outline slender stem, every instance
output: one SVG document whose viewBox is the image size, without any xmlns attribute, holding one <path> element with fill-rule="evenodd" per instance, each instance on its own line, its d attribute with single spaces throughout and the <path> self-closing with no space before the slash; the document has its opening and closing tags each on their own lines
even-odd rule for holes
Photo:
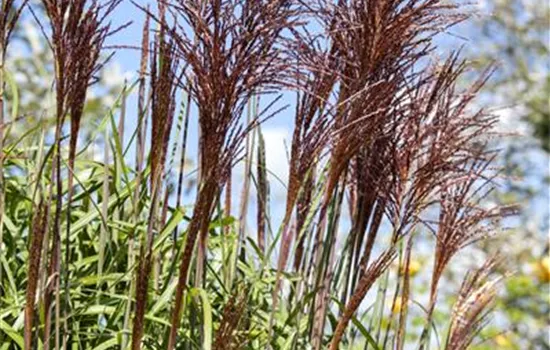
<svg viewBox="0 0 550 350">
<path fill-rule="evenodd" d="M 326 319 L 326 312 L 328 307 L 330 292 L 330 286 L 334 272 L 335 251 L 334 246 L 335 246 L 338 233 L 338 224 L 340 217 L 342 203 L 345 191 L 343 186 L 338 186 L 335 190 L 334 203 L 332 206 L 328 224 L 327 232 L 328 244 L 324 244 L 323 254 L 319 255 L 325 257 L 324 264 L 319 263 L 318 268 L 318 277 L 315 285 L 320 287 L 318 294 L 319 294 L 315 301 L 316 303 L 314 320 L 315 324 L 313 330 L 313 346 L 317 349 L 321 348 Z"/>
<path fill-rule="evenodd" d="M 108 214 L 109 183 L 109 150 L 108 143 L 109 135 L 108 128 L 105 129 L 104 154 L 104 161 L 103 168 L 104 172 L 102 190 L 102 214 L 103 218 L 102 223 L 100 230 L 99 244 L 98 251 L 98 277 L 99 281 L 98 288 L 98 305 L 99 303 L 99 298 L 101 294 L 101 280 L 103 272 L 105 250 L 105 246 L 107 238 L 107 233 L 108 227 L 106 226 Z"/>
<path fill-rule="evenodd" d="M 34 314 L 34 308 L 36 295 L 39 279 L 39 273 L 42 251 L 43 239 L 47 230 L 45 226 L 47 218 L 45 209 L 42 200 L 41 200 L 35 211 L 32 222 L 32 234 L 29 255 L 28 280 L 26 294 L 26 298 L 24 328 L 24 348 L 31 350 L 33 341 L 32 335 Z"/>
<path fill-rule="evenodd" d="M 156 176 L 153 180 L 151 206 L 148 220 L 147 231 L 145 239 L 145 244 L 141 247 L 141 251 L 139 261 L 139 267 L 136 288 L 136 305 L 133 330 L 132 333 L 132 349 L 137 350 L 141 349 L 141 343 L 144 332 L 144 319 L 147 300 L 147 295 L 149 276 L 151 269 L 153 240 L 155 224 L 157 218 L 157 214 L 159 202 L 159 192 L 160 176 Z"/>
<path fill-rule="evenodd" d="M 240 251 L 239 255 L 241 259 L 244 259 L 244 246 L 246 230 L 246 221 L 250 189 L 250 182 L 253 154 L 253 145 L 255 142 L 255 134 L 247 133 L 245 141 L 244 179 L 243 186 L 241 190 L 241 195 L 239 213 L 239 237 Z M 256 109 L 257 97 L 255 96 L 248 102 L 247 119 L 247 125 L 250 125 L 251 121 L 256 115 Z"/>
<path fill-rule="evenodd" d="M 396 285 L 394 289 L 394 294 L 392 298 L 392 303 L 390 309 L 390 314 L 389 319 L 387 324 L 383 342 L 382 348 L 386 348 L 387 344 L 389 340 L 389 335 L 393 327 L 395 311 L 398 298 L 402 288 L 401 284 L 404 262 L 404 244 L 403 240 L 399 242 L 399 252 L 398 267 L 397 272 Z M 399 307 L 404 307 L 401 303 Z"/>
<path fill-rule="evenodd" d="M 52 176 L 55 180 L 56 188 L 56 204 L 54 218 L 54 225 L 53 229 L 54 241 L 53 252 L 54 250 L 55 261 L 51 261 L 52 267 L 52 274 L 54 277 L 55 313 L 55 330 L 54 334 L 55 340 L 55 349 L 60 350 L 60 328 L 61 316 L 60 293 L 60 280 L 61 258 L 61 234 L 60 230 L 62 205 L 62 188 L 61 169 L 60 165 L 61 161 L 60 149 L 61 145 L 61 119 L 59 116 L 57 120 L 54 151 L 54 157 L 52 167 Z"/>
<path fill-rule="evenodd" d="M 179 168 L 177 189 L 176 200 L 176 210 L 181 206 L 181 199 L 183 191 L 183 184 L 184 170 L 186 158 L 186 153 L 188 132 L 190 112 L 191 98 L 190 92 L 188 92 L 186 104 L 184 126 L 184 131 L 183 129 L 181 152 Z M 176 226 L 173 233 L 173 254 L 175 258 L 176 256 L 177 245 L 176 245 L 178 233 L 178 227 Z"/>
<path fill-rule="evenodd" d="M 136 174 L 136 182 L 132 200 L 132 223 L 137 226 L 140 214 L 140 196 L 141 184 L 143 176 L 142 171 L 145 149 L 145 134 L 147 117 L 147 113 L 145 97 L 146 89 L 146 73 L 149 57 L 149 17 L 148 13 L 149 7 L 148 5 L 144 25 L 142 31 L 141 53 L 139 77 L 138 103 L 137 110 L 137 121 L 136 162 L 135 166 Z M 132 304 L 132 300 L 135 290 L 135 280 L 133 277 L 129 283 L 126 306 L 123 324 L 123 329 L 127 331 L 130 327 Z M 128 266 L 134 266 L 135 258 L 135 232 L 130 232 L 128 240 Z M 129 339 L 125 331 L 122 337 L 121 349 L 126 349 Z"/>
<path fill-rule="evenodd" d="M 5 125 L 4 106 L 4 84 L 5 86 L 4 77 L 5 51 L 4 34 L 2 29 L 0 29 L 0 256 L 3 256 L 2 248 L 3 242 L 4 212 L 5 189 L 4 178 L 4 129 Z M 4 285 L 2 282 L 2 277 L 3 269 L 0 267 L 0 299 L 3 295 L 4 289 Z M 2 2 L 2 8 L 3 6 L 3 0 Z"/>
</svg>

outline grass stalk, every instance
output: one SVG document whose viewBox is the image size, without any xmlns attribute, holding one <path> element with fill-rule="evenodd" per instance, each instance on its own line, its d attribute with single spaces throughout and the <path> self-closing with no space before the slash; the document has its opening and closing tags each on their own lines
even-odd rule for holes
<svg viewBox="0 0 550 350">
<path fill-rule="evenodd" d="M 411 273 L 410 269 L 411 257 L 413 245 L 413 239 L 415 235 L 413 234 L 409 236 L 405 252 L 403 274 L 403 287 L 401 295 L 401 306 L 399 314 L 399 320 L 398 329 L 395 342 L 395 346 L 397 350 L 403 350 L 405 343 L 406 327 L 406 323 L 408 310 L 408 306 L 410 298 L 410 289 Z"/>
<path fill-rule="evenodd" d="M 329 348 L 332 350 L 337 350 L 343 335 L 348 324 L 364 297 L 378 277 L 385 272 L 395 257 L 394 251 L 389 250 L 384 253 L 374 262 L 369 267 L 367 271 L 360 280 L 356 289 L 350 300 L 346 306 L 343 316 L 339 320 L 333 335 Z"/>
<path fill-rule="evenodd" d="M 138 270 L 136 286 L 136 303 L 134 317 L 134 321 L 132 333 L 132 341 L 131 346 L 133 350 L 137 350 L 141 349 L 141 344 L 144 333 L 144 323 L 146 308 L 148 289 L 148 283 L 153 261 L 152 250 L 153 243 L 155 222 L 157 217 L 159 202 L 158 198 L 159 194 L 159 190 L 160 178 L 158 178 L 153 183 L 152 195 L 150 213 L 148 219 L 147 231 L 144 242 L 140 249 L 140 256 L 138 262 Z"/>
<path fill-rule="evenodd" d="M 132 222 L 135 228 L 139 224 L 140 200 L 140 192 L 142 187 L 143 173 L 143 164 L 145 155 L 145 133 L 147 126 L 146 124 L 148 113 L 146 106 L 146 73 L 149 57 L 149 24 L 150 18 L 148 14 L 149 7 L 147 7 L 144 24 L 142 31 L 141 53 L 139 73 L 138 102 L 137 110 L 136 143 L 136 162 L 135 166 L 136 178 L 136 183 L 132 198 Z M 132 302 L 135 291 L 135 279 L 131 278 L 129 285 L 123 323 L 123 329 L 126 331 L 130 329 Z M 135 260 L 135 229 L 129 234 L 128 241 L 128 253 L 127 266 L 134 266 Z M 128 336 L 125 332 L 122 337 L 122 349 L 126 349 L 128 342 Z"/>
<path fill-rule="evenodd" d="M 108 221 L 108 199 L 110 194 L 109 187 L 110 183 L 109 150 L 107 144 L 109 137 L 109 131 L 106 127 L 104 137 L 104 155 L 103 153 L 104 167 L 103 169 L 104 173 L 102 187 L 102 208 L 101 206 L 103 220 L 101 225 L 100 232 L 98 250 L 98 259 L 97 272 L 100 283 L 98 285 L 98 292 L 101 292 L 102 286 L 102 278 L 105 261 L 105 253 L 108 231 L 107 223 Z M 100 293 L 98 293 L 98 306 L 100 303 Z"/>
<path fill-rule="evenodd" d="M 5 199 L 4 167 L 4 157 L 5 121 L 4 103 L 5 85 L 4 71 L 5 67 L 5 59 L 6 53 L 5 47 L 7 44 L 4 39 L 5 37 L 5 30 L 4 26 L 0 26 L 0 255 L 3 255 L 4 229 Z M 2 297 L 4 293 L 4 286 L 0 286 L 0 297 Z M 3 279 L 3 269 L 0 267 L 0 283 Z M 4 9 L 4 0 L 2 0 L 2 9 Z"/>
<path fill-rule="evenodd" d="M 33 335 L 32 337 L 34 315 L 35 311 L 34 308 L 39 278 L 39 270 L 41 261 L 42 249 L 45 233 L 47 229 L 47 211 L 41 198 L 39 205 L 38 203 L 33 220 L 32 228 L 31 243 L 29 249 L 28 281 L 26 291 L 26 299 L 24 327 L 24 349 L 33 349 Z"/>
<path fill-rule="evenodd" d="M 176 208 L 180 208 L 183 193 L 184 181 L 184 171 L 186 160 L 187 143 L 188 135 L 191 106 L 192 98 L 191 100 L 191 95 L 188 91 L 185 107 L 184 123 L 182 137 L 180 160 L 179 165 L 177 186 L 176 195 Z M 178 228 L 177 225 L 173 232 L 173 255 L 175 259 L 176 257 L 178 232 Z"/>
</svg>

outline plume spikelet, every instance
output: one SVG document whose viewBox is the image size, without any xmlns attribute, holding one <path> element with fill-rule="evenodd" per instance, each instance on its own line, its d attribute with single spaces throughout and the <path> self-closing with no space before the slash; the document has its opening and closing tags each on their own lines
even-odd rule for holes
<svg viewBox="0 0 550 350">
<path fill-rule="evenodd" d="M 137 201 L 137 197 L 139 193 L 139 182 L 141 181 L 142 173 L 142 168 L 144 159 L 145 145 L 145 122 L 147 118 L 147 109 L 145 105 L 146 81 L 146 76 L 149 59 L 150 49 L 150 40 L 149 36 L 150 24 L 149 8 L 147 6 L 146 11 L 145 19 L 142 31 L 141 52 L 139 74 L 138 106 L 138 121 L 136 133 L 137 133 L 136 156 L 136 167 L 138 183 L 136 187 L 135 198 L 134 200 Z"/>
<path fill-rule="evenodd" d="M 25 349 L 33 349 L 32 339 L 33 323 L 35 310 L 34 308 L 38 284 L 39 278 L 39 271 L 41 262 L 43 243 L 47 228 L 47 222 L 48 212 L 45 200 L 41 200 L 39 204 L 37 205 L 33 219 L 31 243 L 29 250 L 29 256 L 28 279 L 26 293 L 25 318 L 24 327 L 24 335 Z"/>
<path fill-rule="evenodd" d="M 172 40 L 166 43 L 164 38 L 160 38 L 156 48 L 153 52 L 151 79 L 152 100 L 151 109 L 151 125 L 152 131 L 150 155 L 152 188 L 157 184 L 153 183 L 158 180 L 162 175 L 164 168 L 169 141 L 175 110 L 175 93 L 180 79 L 177 75 L 178 67 Z"/>
<path fill-rule="evenodd" d="M 19 1 L 15 0 L 2 0 L 0 4 L 0 54 L 1 52 L 0 61 L 3 63 L 12 32 L 22 12 L 28 1 L 29 0 L 23 0 Z"/>
<path fill-rule="evenodd" d="M 303 225 L 310 208 L 310 201 L 313 188 L 313 178 L 317 164 L 320 159 L 330 140 L 331 122 L 331 116 L 324 108 L 337 81 L 337 75 L 329 69 L 333 62 L 331 57 L 327 51 L 319 48 L 315 39 L 295 31 L 293 40 L 289 41 L 288 48 L 290 55 L 297 61 L 296 87 L 298 91 L 296 111 L 294 117 L 294 127 L 290 152 L 289 173 L 284 216 L 281 226 L 282 238 L 280 244 L 280 251 L 278 259 L 276 280 L 273 292 L 273 309 L 277 310 L 281 274 L 286 267 L 289 254 L 289 250 L 294 239 L 298 239 L 294 263 L 296 271 L 302 261 L 305 236 L 297 237 L 302 231 Z M 293 212 L 297 212 L 292 231 L 290 227 Z"/>
<path fill-rule="evenodd" d="M 297 80 L 295 84 L 298 91 L 296 111 L 294 117 L 294 128 L 290 150 L 290 158 L 288 182 L 285 209 L 282 225 L 282 233 L 288 230 L 293 211 L 296 210 L 297 219 L 295 233 L 300 233 L 309 208 L 308 202 L 311 198 L 315 168 L 330 140 L 330 133 L 332 125 L 332 119 L 330 114 L 325 108 L 338 77 L 335 71 L 330 69 L 334 63 L 330 53 L 319 47 L 319 43 L 308 35 L 303 35 L 298 32 L 294 32 L 294 39 L 288 42 L 288 50 L 297 63 Z M 297 267 L 302 259 L 303 241 L 303 236 L 298 243 L 297 254 L 295 258 L 295 266 Z M 281 257 L 289 254 L 282 247 L 290 247 L 290 242 L 281 240 Z M 280 260 L 278 264 L 283 269 L 286 265 L 286 261 Z M 288 239 L 293 240 L 293 235 L 287 235 Z M 279 292 L 276 287 L 275 293 Z"/>
<path fill-rule="evenodd" d="M 56 65 L 56 87 L 57 115 L 58 123 L 63 123 L 66 116 L 70 116 L 71 124 L 70 128 L 71 134 L 69 154 L 69 162 L 71 169 L 73 168 L 77 140 L 88 87 L 97 81 L 96 75 L 104 63 L 99 60 L 106 38 L 123 27 L 112 29 L 110 23 L 106 23 L 108 17 L 120 3 L 123 0 L 110 0 L 103 3 L 97 1 L 81 0 L 69 1 L 57 0 L 42 0 L 45 9 L 50 22 L 51 32 L 50 42 L 54 54 Z"/>
<path fill-rule="evenodd" d="M 168 10 L 180 21 L 170 33 L 174 40 L 179 55 L 187 63 L 190 83 L 190 92 L 198 108 L 200 131 L 199 149 L 201 174 L 199 187 L 180 265 L 178 282 L 168 344 L 170 350 L 175 347 L 177 331 L 180 322 L 182 300 L 194 247 L 198 236 L 200 244 L 205 244 L 209 221 L 222 184 L 227 180 L 228 172 L 242 146 L 243 137 L 258 120 L 252 120 L 249 125 L 242 125 L 241 116 L 245 106 L 253 95 L 261 94 L 281 84 L 286 78 L 287 64 L 282 59 L 278 45 L 282 30 L 292 26 L 294 13 L 290 1 L 280 0 L 267 2 L 249 1 L 173 1 L 168 4 Z M 184 28 L 181 23 L 186 23 L 191 28 Z M 206 251 L 204 245 L 200 251 Z"/>
<path fill-rule="evenodd" d="M 64 343 L 68 340 L 69 277 L 71 204 L 73 192 L 74 166 L 79 129 L 87 94 L 88 87 L 97 81 L 97 73 L 103 65 L 100 61 L 101 52 L 106 38 L 122 28 L 113 29 L 107 21 L 109 16 L 122 0 L 109 0 L 103 3 L 97 1 L 81 0 L 70 1 L 60 0 L 41 0 L 50 23 L 49 43 L 54 55 L 56 104 L 55 144 L 52 168 L 52 176 L 56 184 L 56 207 L 53 225 L 53 244 L 52 249 L 57 258 L 61 260 L 60 249 L 61 240 L 60 235 L 62 200 L 63 193 L 61 173 L 61 150 L 62 130 L 66 117 L 70 116 L 70 126 L 68 186 L 68 202 L 65 249 L 65 255 L 66 265 L 64 270 L 65 298 L 65 332 Z M 56 282 L 56 348 L 59 348 L 59 283 Z M 60 267 L 60 262 L 51 260 L 50 271 L 55 275 Z M 48 302 L 45 308 L 50 308 Z"/>
<path fill-rule="evenodd" d="M 488 309 L 493 302 L 496 295 L 496 288 L 501 278 L 489 280 L 489 275 L 498 263 L 500 259 L 493 257 L 488 259 L 482 267 L 475 271 L 468 273 L 461 286 L 458 298 L 453 308 L 450 330 L 445 349 L 454 350 L 465 350 L 470 346 L 474 338 L 482 328 L 486 322 Z"/>
<path fill-rule="evenodd" d="M 321 266 L 323 256 L 334 256 L 334 245 L 327 245 L 328 255 L 320 244 L 335 233 L 326 231 L 327 210 L 334 197 L 339 184 L 348 180 L 346 174 L 351 173 L 355 183 L 358 202 L 354 203 L 355 217 L 352 233 L 355 247 L 355 257 L 350 258 L 350 266 L 357 264 L 366 227 L 370 227 L 361 263 L 363 270 L 367 265 L 378 229 L 390 200 L 388 194 L 391 177 L 396 169 L 391 167 L 395 153 L 402 148 L 402 130 L 413 123 L 415 118 L 410 105 L 411 92 L 419 90 L 425 83 L 412 68 L 432 51 L 432 39 L 434 35 L 464 18 L 455 12 L 456 6 L 438 0 L 358 1 L 324 3 L 314 10 L 321 22 L 333 47 L 331 51 L 332 63 L 329 68 L 339 78 L 334 100 L 330 109 L 334 124 L 331 132 L 329 164 L 324 195 L 319 213 L 319 224 L 315 236 L 310 264 L 318 277 L 309 276 L 310 280 L 323 281 L 325 290 L 329 284 L 332 266 Z M 323 331 L 328 299 L 318 301 L 316 319 L 318 323 L 313 330 L 314 348 L 320 349 L 320 335 Z M 351 172 L 349 166 L 356 166 Z M 400 212 L 397 217 L 404 219 Z"/>
<path fill-rule="evenodd" d="M 151 105 L 151 137 L 150 160 L 151 168 L 150 183 L 152 200 L 150 211 L 145 242 L 140 251 L 138 274 L 136 289 L 136 304 L 134 318 L 134 324 L 132 332 L 132 349 L 140 349 L 144 330 L 144 320 L 146 308 L 148 284 L 154 255 L 152 251 L 155 225 L 158 215 L 158 204 L 160 200 L 162 179 L 164 171 L 166 155 L 169 143 L 170 133 L 175 112 L 175 94 L 180 81 L 179 66 L 179 61 L 175 54 L 173 41 L 165 39 L 165 33 L 167 26 L 161 6 L 161 28 L 156 40 L 151 60 L 151 80 L 150 78 L 152 100 Z"/>
<path fill-rule="evenodd" d="M 242 349 L 246 341 L 246 334 L 239 333 L 246 314 L 246 296 L 244 293 L 238 296 L 232 295 L 224 307 L 221 317 L 220 325 L 217 331 L 215 341 L 213 347 L 214 349 L 227 350 L 235 350 Z"/>
<path fill-rule="evenodd" d="M 328 145 L 332 122 L 330 113 L 324 109 L 329 102 L 329 98 L 339 77 L 332 68 L 334 61 L 330 53 L 317 47 L 318 43 L 313 39 L 295 32 L 295 39 L 291 41 L 288 49 L 297 61 L 298 70 L 296 86 L 299 92 L 295 115 L 294 126 L 290 154 L 288 189 L 286 199 L 285 216 L 283 220 L 283 226 L 288 223 L 300 192 L 304 185 L 313 174 L 311 173 L 319 159 L 323 150 Z"/>
<path fill-rule="evenodd" d="M 473 161 L 467 179 L 459 179 L 454 183 L 444 186 L 441 190 L 441 200 L 440 213 L 436 233 L 436 247 L 432 280 L 432 301 L 434 301 L 438 282 L 452 257 L 459 251 L 469 245 L 492 236 L 496 234 L 494 220 L 513 215 L 518 211 L 517 206 L 500 207 L 487 209 L 481 205 L 480 201 L 490 193 L 491 187 L 486 188 L 492 179 L 482 179 L 485 172 L 490 163 L 485 160 Z"/>
</svg>

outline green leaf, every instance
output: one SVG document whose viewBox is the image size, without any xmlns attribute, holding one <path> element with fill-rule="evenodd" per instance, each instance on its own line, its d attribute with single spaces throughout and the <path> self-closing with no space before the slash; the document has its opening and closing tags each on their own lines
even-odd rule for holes
<svg viewBox="0 0 550 350">
<path fill-rule="evenodd" d="M 203 313 L 203 331 L 204 335 L 203 348 L 205 350 L 212 350 L 212 310 L 208 295 L 204 289 L 194 288 L 190 290 L 192 296 L 198 296 L 201 298 Z"/>
<path fill-rule="evenodd" d="M 183 220 L 184 216 L 184 208 L 176 208 L 173 213 L 168 222 L 163 229 L 156 240 L 153 246 L 153 250 L 156 251 L 163 243 L 165 239 L 167 239 L 179 223 Z"/>
<path fill-rule="evenodd" d="M 87 226 L 93 221 L 101 217 L 101 211 L 97 208 L 101 208 L 101 205 L 98 204 L 96 209 L 91 211 L 76 222 L 71 225 L 71 240 L 81 230 Z M 119 202 L 122 201 L 130 196 L 132 190 L 135 185 L 135 179 L 129 187 L 125 188 L 124 190 L 117 194 L 113 195 L 108 198 L 108 208 L 110 209 Z"/>
<path fill-rule="evenodd" d="M 25 347 L 24 346 L 24 340 L 22 336 L 14 329 L 4 321 L 0 319 L 0 330 L 2 331 L 11 339 L 21 348 Z"/>
<path fill-rule="evenodd" d="M 80 279 L 79 282 L 83 285 L 91 285 L 96 284 L 100 282 L 111 281 L 117 281 L 123 279 L 126 274 L 127 273 L 111 273 L 113 274 L 108 274 L 100 276 L 96 275 L 87 276 Z"/>
<path fill-rule="evenodd" d="M 94 315 L 105 314 L 109 315 L 113 314 L 116 310 L 116 308 L 112 306 L 100 305 L 93 305 L 89 307 L 81 314 L 88 315 Z"/>
<path fill-rule="evenodd" d="M 165 290 L 151 309 L 151 311 L 147 314 L 152 317 L 166 305 L 170 302 L 172 295 L 174 292 L 176 288 L 177 284 L 177 279 L 174 279 Z"/>
<path fill-rule="evenodd" d="M 19 106 L 19 94 L 17 85 L 15 80 L 11 74 L 6 70 L 4 70 L 5 74 L 6 81 L 9 86 L 12 93 L 12 99 L 13 97 L 12 106 L 12 111 L 11 116 L 13 122 L 17 119 Z"/>
<path fill-rule="evenodd" d="M 117 338 L 113 338 L 111 339 L 106 341 L 94 348 L 93 350 L 104 350 L 114 346 L 118 345 L 118 340 Z"/>
</svg>

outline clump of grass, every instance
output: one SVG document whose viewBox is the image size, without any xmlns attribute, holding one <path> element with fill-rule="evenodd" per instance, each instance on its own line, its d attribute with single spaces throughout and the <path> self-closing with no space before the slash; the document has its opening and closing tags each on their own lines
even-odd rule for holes
<svg viewBox="0 0 550 350">
<path fill-rule="evenodd" d="M 4 141 L 6 137 L 6 129 L 7 123 L 5 115 L 5 89 L 6 81 L 5 72 L 7 49 L 10 42 L 11 35 L 18 20 L 28 0 L 19 1 L 11 0 L 2 0 L 0 3 L 0 193 L 0 213 L 5 212 L 5 203 L 4 160 Z M 2 249 L 4 226 L 4 217 L 0 215 L 0 254 L 3 254 Z M 2 295 L 4 288 L 0 287 L 0 296 Z M 2 279 L 2 269 L 0 269 L 0 282 Z"/>
<path fill-rule="evenodd" d="M 198 237 L 197 275 L 203 273 L 208 227 L 215 203 L 228 176 L 228 170 L 238 156 L 243 139 L 257 120 L 243 126 L 240 117 L 249 99 L 254 95 L 276 86 L 284 77 L 286 66 L 277 48 L 281 32 L 292 25 L 293 7 L 290 1 L 280 0 L 272 2 L 267 6 L 253 1 L 210 1 L 205 3 L 193 1 L 177 2 L 169 7 L 178 21 L 175 30 L 170 31 L 180 56 L 189 66 L 190 81 L 189 90 L 198 108 L 198 120 L 200 129 L 199 152 L 200 175 L 197 195 L 181 261 L 169 336 L 168 349 L 174 349 L 181 316 L 182 300 L 195 245 Z M 191 34 L 182 26 L 186 22 L 190 27 Z"/>
<path fill-rule="evenodd" d="M 241 0 L 159 1 L 155 11 L 146 6 L 137 83 L 124 86 L 116 102 L 95 128 L 80 156 L 77 147 L 88 90 L 102 66 L 105 40 L 122 28 L 111 28 L 109 18 L 120 2 L 42 0 L 51 27 L 43 29 L 54 53 L 56 105 L 54 138 L 48 139 L 42 125 L 27 135 L 28 149 L 18 139 L 3 148 L 23 159 L 6 162 L 8 185 L 3 193 L 12 201 L 0 218 L 6 218 L 8 260 L 1 265 L 7 271 L 8 295 L 0 301 L 7 311 L 0 329 L 26 349 L 42 341 L 43 348 L 126 348 L 130 341 L 132 349 L 214 348 L 218 349 L 255 348 L 405 348 L 416 335 L 419 349 L 431 347 L 442 326 L 449 329 L 443 348 L 466 349 L 484 324 L 499 279 L 488 279 L 497 261 L 492 259 L 465 279 L 448 324 L 434 325 L 434 314 L 440 306 L 441 281 L 465 247 L 496 234 L 500 219 L 512 214 L 516 208 L 486 208 L 484 201 L 499 175 L 492 165 L 499 152 L 492 149 L 496 117 L 474 107 L 473 100 L 491 74 L 491 68 L 470 86 L 460 90 L 458 83 L 469 67 L 456 52 L 437 58 L 435 36 L 467 18 L 458 4 L 443 0 L 257 1 Z M 289 170 L 282 206 L 281 223 L 271 217 L 269 153 L 262 134 L 261 122 L 284 114 L 294 121 L 289 148 Z M 417 314 L 412 264 L 418 246 L 430 247 L 433 241 L 433 268 L 423 271 L 429 279 L 425 314 Z M 232 167 L 244 160 L 246 168 L 238 219 L 231 218 L 233 195 L 238 187 Z M 0 18 L 0 45 L 3 50 L 21 7 Z M 136 130 L 127 138 L 128 98 L 137 86 Z M 192 147 L 188 143 L 188 133 L 197 132 L 197 170 L 183 172 Z M 83 153 L 104 134 L 104 161 L 89 161 Z M 186 177 L 197 176 L 192 207 L 181 207 Z M 250 186 L 256 190 L 256 232 L 247 232 Z M 26 279 L 11 271 L 20 268 L 22 253 L 29 255 Z M 23 339 L 18 338 L 18 309 L 24 307 Z M 293 93 L 296 97 L 294 110 L 278 107 Z M 176 191 L 170 176 L 180 149 Z M 68 131 L 68 159 L 64 160 L 64 129 Z M 20 174 L 39 174 L 35 183 L 24 179 Z M 13 2 L 3 0 L 1 9 L 13 8 Z M 411 323 L 414 316 L 425 321 L 420 327 Z M 150 20 L 158 27 L 151 33 Z M 66 228 L 65 245 L 60 234 Z"/>
<path fill-rule="evenodd" d="M 153 236 L 158 214 L 161 191 L 161 184 L 169 141 L 175 110 L 175 98 L 180 77 L 177 57 L 175 55 L 174 42 L 165 39 L 166 24 L 163 16 L 160 26 L 160 33 L 156 36 L 155 46 L 152 52 L 151 65 L 151 130 L 150 164 L 151 170 L 150 178 L 151 196 L 151 204 L 146 238 L 140 253 L 136 291 L 136 305 L 132 338 L 132 349 L 140 349 L 143 333 L 145 312 L 146 308 L 148 283 L 153 261 L 152 251 L 154 238 Z M 160 7 L 161 15 L 164 8 Z"/>
<path fill-rule="evenodd" d="M 120 4 L 121 0 L 111 0 L 102 4 L 86 0 L 79 0 L 70 2 L 58 0 L 42 0 L 43 5 L 50 23 L 49 43 L 54 55 L 56 104 L 55 151 L 53 156 L 52 175 L 56 183 L 56 207 L 53 228 L 53 237 L 54 241 L 52 249 L 59 260 L 60 258 L 62 201 L 64 193 L 62 185 L 61 144 L 63 138 L 62 131 L 66 119 L 70 118 L 70 135 L 68 157 L 68 196 L 67 201 L 68 205 L 66 225 L 64 279 L 65 293 L 64 319 L 65 331 L 63 342 L 66 346 L 69 334 L 68 323 L 70 302 L 69 291 L 69 269 L 71 249 L 70 245 L 71 207 L 74 190 L 74 168 L 79 131 L 88 89 L 90 85 L 97 81 L 96 75 L 103 65 L 100 56 L 106 38 L 116 32 L 106 21 L 115 8 Z M 59 282 L 56 282 L 56 348 L 59 347 L 59 325 L 60 315 Z M 53 261 L 50 269 L 59 280 L 61 261 Z M 50 309 L 48 304 L 45 309 Z"/>
</svg>

